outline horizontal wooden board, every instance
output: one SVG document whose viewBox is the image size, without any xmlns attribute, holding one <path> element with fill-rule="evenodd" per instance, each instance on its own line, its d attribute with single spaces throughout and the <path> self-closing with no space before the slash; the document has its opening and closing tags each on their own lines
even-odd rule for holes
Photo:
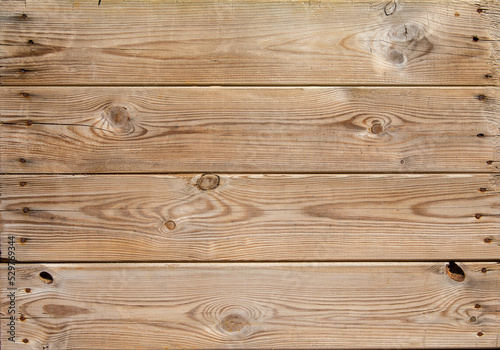
<svg viewBox="0 0 500 350">
<path fill-rule="evenodd" d="M 464 274 L 462 283 L 450 278 L 446 271 L 446 263 L 342 264 L 287 264 L 17 264 L 15 287 L 12 291 L 6 289 L 7 268 L 2 264 L 1 296 L 16 292 L 15 342 L 9 342 L 7 332 L 9 299 L 2 297 L 2 344 L 10 350 L 21 349 L 77 350 L 145 349 L 340 349 L 461 348 L 465 349 L 495 347 L 499 345 L 500 317 L 500 265 L 495 263 L 477 263 L 455 264 Z"/>
<path fill-rule="evenodd" d="M 0 176 L 1 196 L 1 246 L 6 247 L 10 236 L 14 236 L 17 258 L 21 261 L 212 261 L 217 260 L 249 261 L 266 260 L 271 261 L 442 260 L 498 260 L 500 253 L 500 176 L 484 175 L 220 175 L 217 188 L 210 190 L 210 177 L 197 175 L 166 175 Z M 2 249 L 2 258 L 7 259 L 7 251 Z"/>
<path fill-rule="evenodd" d="M 0 77 L 2 85 L 211 85 L 215 84 L 250 85 L 355 85 L 359 84 L 410 85 L 492 85 L 498 83 L 498 28 L 500 7 L 498 1 L 457 0 L 353 1 L 323 0 L 301 1 L 257 0 L 220 1 L 206 0 L 155 1 L 89 0 L 85 1 L 25 0 L 26 1 L 0 1 Z"/>
<path fill-rule="evenodd" d="M 285 173 L 366 172 L 498 172 L 500 167 L 499 88 L 221 88 L 213 87 L 191 88 L 121 88 L 43 87 L 21 88 L 5 87 L 0 90 L 0 124 L 1 172 L 8 173 L 230 172 Z"/>
</svg>

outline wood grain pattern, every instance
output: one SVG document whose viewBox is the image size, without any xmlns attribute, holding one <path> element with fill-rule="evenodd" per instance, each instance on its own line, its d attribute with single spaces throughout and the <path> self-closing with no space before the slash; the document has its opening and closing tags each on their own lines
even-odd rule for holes
<svg viewBox="0 0 500 350">
<path fill-rule="evenodd" d="M 446 260 L 497 260 L 500 254 L 500 175 L 221 175 L 217 188 L 206 191 L 199 188 L 199 175 L 171 175 L 32 176 L 1 176 L 0 183 L 2 189 L 1 218 L 2 246 L 7 247 L 7 237 L 14 235 L 17 243 L 16 254 L 20 261 L 196 261 L 202 260 L 267 261 Z M 5 249 L 2 258 L 8 258 Z"/>
<path fill-rule="evenodd" d="M 0 89 L 0 125 L 1 173 L 65 173 L 234 172 L 279 173 L 372 172 L 498 172 L 500 167 L 499 88 L 179 88 L 150 88 L 17 87 Z"/>
<path fill-rule="evenodd" d="M 7 343 L 7 334 L 2 331 L 2 345 L 9 344 L 9 349 L 91 350 L 132 349 L 259 349 L 422 348 L 491 348 L 499 346 L 500 314 L 500 265 L 495 263 L 458 263 L 465 275 L 464 282 L 455 282 L 446 274 L 446 263 L 302 264 L 19 264 L 17 268 L 17 318 L 17 326 L 16 343 Z M 38 277 L 42 271 L 51 275 L 53 282 L 47 285 Z M 1 308 L 4 316 L 9 302 L 3 298 Z M 2 296 L 7 292 L 2 278 Z M 0 270 L 4 275 L 7 269 L 2 265 Z M 2 319 L 2 326 L 9 321 Z"/>
<path fill-rule="evenodd" d="M 388 1 L 269 1 L 216 1 L 194 0 L 172 1 L 129 1 L 107 0 L 98 5 L 98 1 L 25 0 L 27 1 L 1 1 L 0 62 L 0 82 L 4 85 L 251 85 L 356 85 L 360 84 L 409 85 L 493 85 L 498 83 L 498 16 L 500 9 L 498 1 L 413 0 L 392 2 Z"/>
</svg>

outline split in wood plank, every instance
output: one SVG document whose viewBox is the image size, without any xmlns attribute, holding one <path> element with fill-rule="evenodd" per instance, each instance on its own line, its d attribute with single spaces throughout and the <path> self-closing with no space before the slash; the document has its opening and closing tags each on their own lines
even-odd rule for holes
<svg viewBox="0 0 500 350">
<path fill-rule="evenodd" d="M 163 1 L 125 1 L 107 0 L 98 5 L 98 1 L 24 0 L 26 1 L 0 1 L 0 83 L 4 85 L 297 85 L 498 85 L 498 27 L 500 8 L 498 1 L 470 0 L 465 1 L 443 0 L 367 1 L 280 1 L 270 0 L 248 1 L 207 1 L 203 0 Z"/>
<path fill-rule="evenodd" d="M 498 172 L 500 168 L 499 88 L 219 88 L 215 87 L 187 88 L 19 87 L 0 88 L 0 120 L 1 173 L 102 173 L 157 172 L 298 173 L 471 172 Z"/>
<path fill-rule="evenodd" d="M 207 175 L 122 175 L 48 176 L 5 175 L 0 177 L 2 191 L 1 214 L 2 247 L 7 247 L 8 236 L 15 236 L 17 259 L 21 261 L 195 261 L 221 260 L 246 261 L 286 261 L 427 260 L 498 260 L 500 253 L 500 175 Z M 3 249 L 2 258 L 7 259 L 7 250 Z"/>
</svg>

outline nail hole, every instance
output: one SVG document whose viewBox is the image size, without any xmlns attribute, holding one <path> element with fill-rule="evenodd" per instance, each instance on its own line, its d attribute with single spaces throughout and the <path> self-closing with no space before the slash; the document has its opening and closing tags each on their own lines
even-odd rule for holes
<svg viewBox="0 0 500 350">
<path fill-rule="evenodd" d="M 25 292 L 27 293 L 31 293 L 31 288 L 25 288 Z"/>
<path fill-rule="evenodd" d="M 43 272 L 40 272 L 39 276 L 42 282 L 48 284 L 52 284 L 53 282 L 53 278 L 51 274 L 45 271 L 41 271 Z"/>
<path fill-rule="evenodd" d="M 492 163 L 494 162 L 490 160 L 486 162 L 488 165 L 494 164 Z"/>
<path fill-rule="evenodd" d="M 400 164 L 405 164 L 405 161 L 404 160 L 400 160 Z"/>
<path fill-rule="evenodd" d="M 457 11 L 455 14 L 455 17 L 459 17 L 460 15 Z"/>
<path fill-rule="evenodd" d="M 20 158 L 19 161 L 21 163 L 26 163 L 26 160 L 24 158 Z"/>
<path fill-rule="evenodd" d="M 18 184 L 22 187 L 26 186 L 28 184 L 25 182 L 21 182 Z"/>
<path fill-rule="evenodd" d="M 25 321 L 26 319 L 27 318 L 23 315 L 20 315 L 19 320 L 21 321 Z"/>
<path fill-rule="evenodd" d="M 477 309 L 481 308 L 481 305 L 479 304 L 475 304 L 474 308 L 475 307 Z"/>
<path fill-rule="evenodd" d="M 31 211 L 30 210 L 28 207 L 25 207 L 22 209 L 23 213 L 27 213 Z"/>
<path fill-rule="evenodd" d="M 483 94 L 481 94 L 477 96 L 477 99 L 481 101 L 482 101 L 486 100 L 486 96 Z"/>
<path fill-rule="evenodd" d="M 472 324 L 473 323 L 477 321 L 476 317 L 472 316 L 472 318 L 471 316 L 469 320 Z"/>
<path fill-rule="evenodd" d="M 19 17 L 24 20 L 28 18 L 29 17 L 25 14 L 23 14 Z"/>
<path fill-rule="evenodd" d="M 483 273 L 487 273 L 487 269 L 486 268 L 482 268 L 481 271 Z"/>
<path fill-rule="evenodd" d="M 475 218 L 478 219 L 480 219 L 482 216 L 482 214 L 478 213 L 476 215 L 475 213 Z"/>
<path fill-rule="evenodd" d="M 472 38 L 474 42 L 480 41 L 478 40 L 480 39 L 476 36 L 473 36 L 473 38 Z"/>
<path fill-rule="evenodd" d="M 482 133 L 478 133 L 480 134 L 477 134 L 477 137 L 481 138 L 485 136 L 486 135 Z"/>
<path fill-rule="evenodd" d="M 458 282 L 463 282 L 465 278 L 465 274 L 462 268 L 459 266 L 454 262 L 449 262 L 446 266 L 446 272 L 451 279 Z"/>
<path fill-rule="evenodd" d="M 165 223 L 165 224 L 168 229 L 171 230 L 175 229 L 176 225 L 174 221 L 170 220 Z"/>
<path fill-rule="evenodd" d="M 27 126 L 31 126 L 33 123 L 33 121 L 31 120 L 27 120 L 26 123 Z"/>
<path fill-rule="evenodd" d="M 486 238 L 485 237 L 484 242 L 488 244 L 491 243 L 492 239 L 490 238 Z"/>
<path fill-rule="evenodd" d="M 25 69 L 21 69 L 18 71 L 22 74 L 25 74 L 26 72 L 26 70 Z"/>
<path fill-rule="evenodd" d="M 26 243 L 27 241 L 27 239 L 23 237 L 21 238 L 20 239 L 21 244 L 22 243 Z"/>
<path fill-rule="evenodd" d="M 489 79 L 493 77 L 492 74 L 485 74 L 485 78 Z"/>
<path fill-rule="evenodd" d="M 29 340 L 25 338 L 25 339 L 22 340 L 23 343 L 28 343 L 29 341 Z"/>
<path fill-rule="evenodd" d="M 34 43 L 34 41 L 32 40 L 28 40 L 28 44 L 33 45 Z"/>
<path fill-rule="evenodd" d="M 485 334 L 482 332 L 478 332 L 477 335 L 479 337 L 481 337 Z"/>
<path fill-rule="evenodd" d="M 479 191 L 481 192 L 485 192 L 488 190 L 485 188 L 479 188 Z"/>
<path fill-rule="evenodd" d="M 478 13 L 482 13 L 483 11 L 483 9 L 482 8 L 478 8 L 477 11 Z"/>
<path fill-rule="evenodd" d="M 25 98 L 29 98 L 30 97 L 29 93 L 23 92 L 19 94 L 21 95 L 21 96 Z"/>
</svg>

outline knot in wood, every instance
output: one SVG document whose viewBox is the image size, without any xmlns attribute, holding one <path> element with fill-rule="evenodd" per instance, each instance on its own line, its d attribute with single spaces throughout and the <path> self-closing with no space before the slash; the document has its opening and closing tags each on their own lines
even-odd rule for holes
<svg viewBox="0 0 500 350">
<path fill-rule="evenodd" d="M 128 123 L 130 119 L 129 113 L 126 107 L 120 106 L 110 106 L 105 112 L 105 117 L 109 124 L 114 127 L 117 128 L 124 128 Z"/>
<path fill-rule="evenodd" d="M 228 332 L 238 332 L 242 330 L 247 323 L 247 321 L 241 316 L 236 314 L 232 314 L 227 316 L 222 319 L 221 324 L 222 329 L 223 329 Z"/>
<path fill-rule="evenodd" d="M 176 228 L 176 225 L 174 221 L 170 220 L 166 222 L 165 225 L 169 230 L 172 230 Z"/>
<path fill-rule="evenodd" d="M 403 65 L 407 62 L 407 58 L 406 56 L 402 51 L 393 49 L 389 51 L 388 56 L 390 62 L 396 65 Z"/>
<path fill-rule="evenodd" d="M 397 7 L 396 1 L 392 0 L 385 5 L 384 10 L 385 15 L 388 16 L 392 15 L 395 11 Z"/>
<path fill-rule="evenodd" d="M 407 24 L 398 25 L 391 28 L 386 32 L 379 34 L 377 40 L 379 40 L 376 45 L 380 46 L 379 49 L 385 51 L 388 61 L 395 65 L 401 66 L 406 64 L 409 60 L 423 56 L 429 53 L 434 47 L 432 43 L 427 39 L 425 30 L 421 25 L 413 23 L 405 23 Z"/>
<path fill-rule="evenodd" d="M 374 134 L 379 134 L 383 132 L 384 130 L 383 126 L 382 125 L 378 123 L 374 123 L 370 129 L 370 131 Z"/>
<path fill-rule="evenodd" d="M 390 30 L 388 34 L 389 38 L 392 42 L 406 43 L 415 42 L 421 40 L 425 37 L 425 30 L 419 25 L 412 23 L 407 23 L 401 25 L 395 26 Z"/>
<path fill-rule="evenodd" d="M 220 180 L 219 176 L 212 174 L 205 174 L 200 177 L 200 178 L 197 183 L 198 188 L 201 190 L 207 191 L 208 190 L 212 190 L 218 187 L 220 182 Z"/>
<path fill-rule="evenodd" d="M 446 266 L 446 272 L 449 277 L 453 280 L 457 282 L 463 282 L 465 279 L 465 274 L 463 270 L 463 269 L 454 262 L 449 262 Z"/>
</svg>

